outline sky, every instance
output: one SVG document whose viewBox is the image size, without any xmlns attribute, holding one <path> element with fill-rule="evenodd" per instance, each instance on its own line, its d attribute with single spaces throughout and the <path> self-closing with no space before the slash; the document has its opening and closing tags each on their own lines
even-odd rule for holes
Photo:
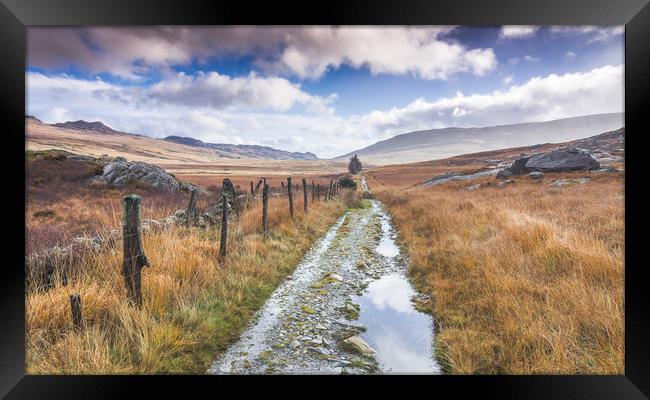
<svg viewBox="0 0 650 400">
<path fill-rule="evenodd" d="M 341 155 L 402 133 L 433 128 L 485 126 L 550 120 L 589 114 L 624 111 L 624 26 L 498 26 L 486 27 L 452 26 L 403 27 L 396 26 L 216 27 L 162 26 L 158 27 L 28 27 L 28 56 L 26 72 L 26 112 L 49 124 L 74 120 L 100 121 L 117 130 L 160 138 L 170 135 L 190 136 L 210 143 L 260 144 L 291 151 L 312 152 L 324 159 Z"/>
</svg>

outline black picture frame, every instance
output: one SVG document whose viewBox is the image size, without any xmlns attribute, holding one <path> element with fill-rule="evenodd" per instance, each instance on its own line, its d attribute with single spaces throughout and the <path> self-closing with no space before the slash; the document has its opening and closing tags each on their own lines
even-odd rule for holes
<svg viewBox="0 0 650 400">
<path fill-rule="evenodd" d="M 336 25 L 350 24 L 475 25 L 527 24 L 542 25 L 625 25 L 625 121 L 626 125 L 625 230 L 625 376 L 450 376 L 422 377 L 395 385 L 397 377 L 363 378 L 360 383 L 377 388 L 392 387 L 396 390 L 407 390 L 414 384 L 442 395 L 446 391 L 456 397 L 471 391 L 482 397 L 516 398 L 619 399 L 650 398 L 650 297 L 646 291 L 650 284 L 642 256 L 644 238 L 642 233 L 647 215 L 642 203 L 645 122 L 650 96 L 650 7 L 647 0 L 496 0 L 484 1 L 468 0 L 332 1 L 300 4 L 269 2 L 254 4 L 242 1 L 82 0 L 0 0 L 0 47 L 2 54 L 0 68 L 2 111 L 0 116 L 6 173 L 10 179 L 4 194 L 5 248 L 0 278 L 0 395 L 9 398 L 112 398 L 132 396 L 139 389 L 154 387 L 168 394 L 207 385 L 222 393 L 224 385 L 236 386 L 245 391 L 255 388 L 236 377 L 218 377 L 56 376 L 25 376 L 25 338 L 24 243 L 18 232 L 24 232 L 24 176 L 16 173 L 24 164 L 26 25 L 255 25 L 259 24 Z M 335 384 L 360 382 L 353 378 L 331 379 L 324 385 L 309 377 L 295 377 L 299 381 L 321 386 L 329 392 Z M 290 386 L 267 383 L 269 390 L 289 390 Z"/>
</svg>

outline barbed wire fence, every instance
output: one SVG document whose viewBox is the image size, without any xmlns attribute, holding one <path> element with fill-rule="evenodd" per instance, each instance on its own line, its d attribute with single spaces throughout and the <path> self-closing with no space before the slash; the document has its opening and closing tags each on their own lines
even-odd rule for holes
<svg viewBox="0 0 650 400">
<path fill-rule="evenodd" d="M 144 229 L 140 218 L 142 197 L 130 193 L 122 198 L 122 231 L 113 229 L 107 233 L 96 243 L 93 238 L 89 238 L 91 243 L 82 241 L 64 246 L 58 246 L 43 253 L 26 257 L 26 288 L 28 293 L 46 292 L 57 285 L 68 286 L 69 282 L 79 279 L 83 271 L 82 265 L 85 258 L 95 256 L 108 249 L 114 252 L 118 250 L 119 242 L 122 242 L 122 266 L 120 272 L 126 292 L 126 302 L 133 307 L 142 308 L 143 304 L 142 287 L 142 269 L 151 265 L 145 254 L 142 235 L 155 228 Z M 227 258 L 227 247 L 228 218 L 236 219 L 237 212 L 259 206 L 262 213 L 259 229 L 265 239 L 269 237 L 268 204 L 269 198 L 289 198 L 287 216 L 292 215 L 293 191 L 299 189 L 299 183 L 291 186 L 291 179 L 287 179 L 287 184 L 273 187 L 266 183 L 268 178 L 260 177 L 256 185 L 250 180 L 250 192 L 228 199 L 224 194 L 224 184 L 220 189 L 218 195 L 201 195 L 199 189 L 193 188 L 190 192 L 190 198 L 185 209 L 185 226 L 191 225 L 191 220 L 207 209 L 218 206 L 217 201 L 221 204 L 221 219 L 218 224 L 221 230 L 219 257 L 217 265 L 224 263 Z M 305 215 L 309 210 L 308 195 L 311 192 L 312 206 L 321 201 L 321 196 L 329 202 L 338 192 L 338 182 L 329 179 L 329 187 L 311 181 L 311 190 L 305 179 L 301 177 L 303 193 L 303 208 Z M 83 330 L 88 325 L 84 322 L 81 293 L 69 291 L 69 295 L 72 327 L 78 332 Z M 263 192 L 260 196 L 260 186 Z M 166 225 L 159 228 L 164 229 Z"/>
</svg>

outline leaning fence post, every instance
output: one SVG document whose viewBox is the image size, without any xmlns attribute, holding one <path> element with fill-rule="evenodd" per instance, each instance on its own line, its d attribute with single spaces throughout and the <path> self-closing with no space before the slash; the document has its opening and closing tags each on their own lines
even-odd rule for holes
<svg viewBox="0 0 650 400">
<path fill-rule="evenodd" d="M 82 312 L 82 307 L 80 295 L 76 293 L 70 295 L 70 299 L 72 319 L 73 324 L 75 331 L 80 331 L 84 329 L 84 324 Z"/>
<path fill-rule="evenodd" d="M 328 190 L 328 200 L 331 200 L 333 195 L 333 182 L 331 179 L 330 182 Z"/>
<path fill-rule="evenodd" d="M 289 207 L 290 217 L 293 218 L 293 201 L 292 192 L 291 177 L 288 177 L 287 180 L 288 195 L 289 201 Z"/>
<path fill-rule="evenodd" d="M 141 197 L 137 195 L 132 194 L 124 197 L 123 202 L 123 258 L 122 273 L 127 287 L 128 299 L 131 305 L 142 306 L 141 275 L 141 269 L 149 264 L 144 252 L 141 239 L 140 215 L 139 214 L 140 209 Z"/>
<path fill-rule="evenodd" d="M 312 179 L 311 186 L 312 201 L 312 205 L 315 201 L 315 184 L 313 180 Z"/>
<path fill-rule="evenodd" d="M 263 189 L 262 200 L 263 203 L 262 208 L 262 224 L 263 234 L 264 238 L 268 237 L 268 223 L 267 219 L 268 215 L 268 205 L 269 189 L 269 185 L 265 184 Z"/>
<path fill-rule="evenodd" d="M 253 198 L 255 194 L 254 190 L 254 186 L 253 181 L 250 181 L 250 186 L 251 198 Z"/>
<path fill-rule="evenodd" d="M 308 203 L 307 188 L 307 184 L 305 178 L 302 178 L 303 194 L 303 201 L 304 211 L 307 212 L 308 208 Z"/>
<path fill-rule="evenodd" d="M 221 215 L 221 231 L 220 242 L 219 261 L 221 262 L 225 259 L 226 255 L 227 243 L 227 207 L 228 209 L 227 194 L 222 190 L 221 201 L 221 206 L 222 210 Z"/>
<path fill-rule="evenodd" d="M 197 199 L 198 189 L 194 188 L 192 188 L 189 202 L 186 213 L 188 220 L 194 216 L 196 212 L 196 203 Z"/>
</svg>

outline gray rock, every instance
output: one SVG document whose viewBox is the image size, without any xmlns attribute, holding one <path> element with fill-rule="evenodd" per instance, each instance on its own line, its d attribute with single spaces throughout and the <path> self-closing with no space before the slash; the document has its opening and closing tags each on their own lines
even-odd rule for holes
<svg viewBox="0 0 650 400">
<path fill-rule="evenodd" d="M 159 167 L 155 165 L 139 162 L 135 162 L 113 161 L 104 166 L 103 174 L 98 178 L 107 184 L 120 185 L 138 183 L 158 188 L 174 191 L 181 189 L 181 184 L 172 176 Z"/>
<path fill-rule="evenodd" d="M 359 336 L 353 336 L 343 341 L 347 346 L 351 350 L 365 356 L 373 356 L 376 352 L 368 343 Z"/>
<path fill-rule="evenodd" d="M 479 184 L 473 184 L 475 185 L 471 185 L 464 188 L 464 190 L 470 191 L 475 190 L 480 188 L 482 186 Z"/>
<path fill-rule="evenodd" d="M 341 275 L 334 273 L 333 273 L 329 275 L 329 277 L 338 281 L 343 281 L 343 279 Z"/>
<path fill-rule="evenodd" d="M 503 186 L 514 183 L 514 181 L 510 179 L 508 179 L 498 183 L 498 186 Z"/>
<path fill-rule="evenodd" d="M 591 170 L 600 168 L 599 162 L 588 152 L 584 150 L 576 148 L 562 149 L 553 151 L 530 158 L 524 165 L 529 171 L 552 172 L 560 172 L 578 170 Z"/>
<path fill-rule="evenodd" d="M 512 171 L 508 168 L 506 168 L 499 171 L 496 176 L 497 179 L 501 179 L 509 177 L 513 175 Z"/>
<path fill-rule="evenodd" d="M 142 221 L 141 225 L 141 229 L 143 233 L 147 233 L 152 231 L 156 231 L 162 228 L 162 224 L 159 222 L 155 220 L 151 219 L 146 219 Z"/>
<path fill-rule="evenodd" d="M 529 170 L 527 164 L 531 157 L 521 157 L 513 162 L 509 169 L 512 173 L 516 175 L 519 174 L 523 174 L 529 172 Z"/>
<path fill-rule="evenodd" d="M 544 177 L 544 173 L 538 171 L 534 171 L 529 173 L 529 177 L 533 179 L 541 179 Z"/>
<path fill-rule="evenodd" d="M 91 237 L 77 237 L 72 240 L 73 244 L 77 244 L 95 251 L 99 251 L 103 244 L 103 240 L 95 235 Z"/>
</svg>

